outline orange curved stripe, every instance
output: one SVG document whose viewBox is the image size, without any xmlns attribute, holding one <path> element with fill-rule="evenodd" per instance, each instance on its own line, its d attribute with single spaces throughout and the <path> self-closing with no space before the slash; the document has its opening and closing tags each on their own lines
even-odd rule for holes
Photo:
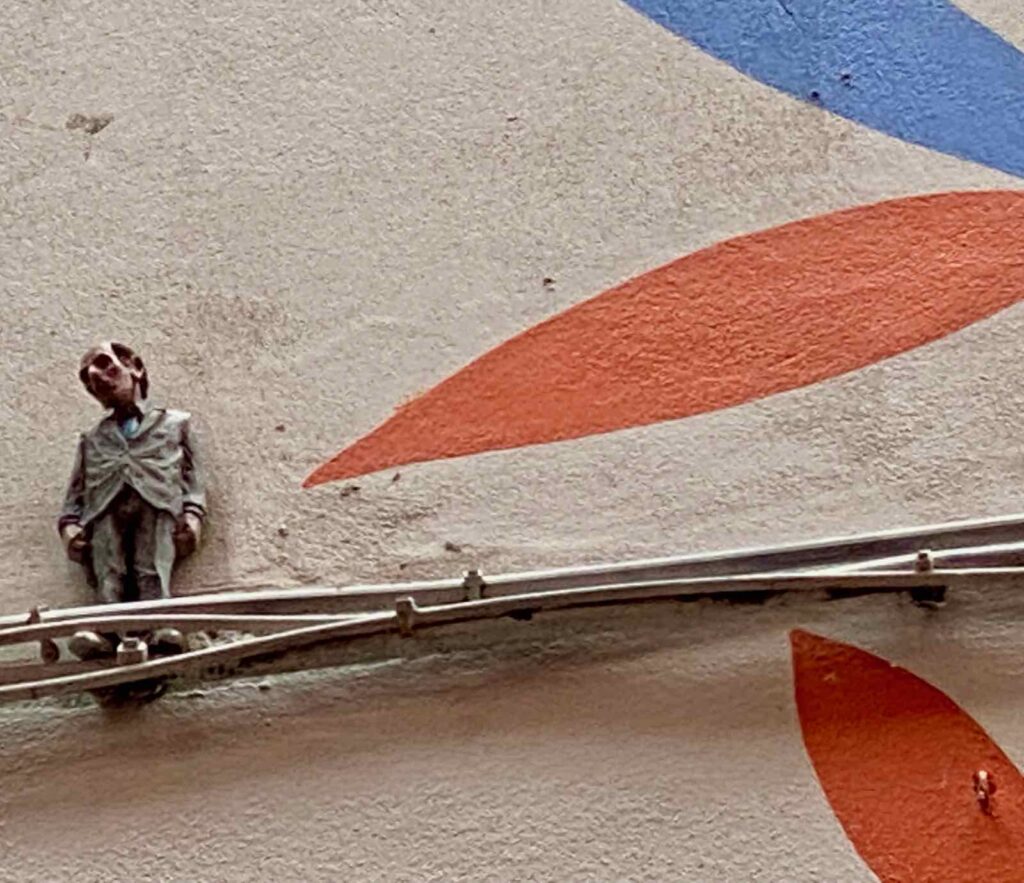
<svg viewBox="0 0 1024 883">
<path fill-rule="evenodd" d="M 1018 254 L 1024 235 L 1024 191 L 993 191 L 938 194 L 896 200 L 808 219 L 720 243 L 625 282 L 513 337 L 397 411 L 390 419 L 312 473 L 305 486 L 411 463 L 568 439 L 677 418 L 737 404 L 832 377 L 932 341 L 1016 302 L 1024 295 L 1024 264 Z"/>
<path fill-rule="evenodd" d="M 867 652 L 801 631 L 791 633 L 797 707 L 805 745 L 826 796 L 855 849 L 883 883 L 953 883 L 1020 880 L 1024 875 L 1024 782 L 1015 766 L 977 723 L 942 692 L 911 673 Z M 984 769 L 994 778 L 996 789 L 989 816 L 980 809 L 971 783 L 974 772 Z"/>
</svg>

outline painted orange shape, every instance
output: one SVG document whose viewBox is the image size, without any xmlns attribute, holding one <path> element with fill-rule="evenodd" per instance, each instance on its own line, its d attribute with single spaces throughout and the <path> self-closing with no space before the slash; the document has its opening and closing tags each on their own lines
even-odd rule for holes
<svg viewBox="0 0 1024 883">
<path fill-rule="evenodd" d="M 568 439 L 679 418 L 737 404 L 839 375 L 937 339 L 1009 306 L 1024 296 L 1024 263 L 1019 254 L 1024 235 L 1024 191 L 989 191 L 948 193 L 900 199 L 803 220 L 717 244 L 642 275 L 575 306 L 505 342 L 395 412 L 391 418 L 309 475 L 305 487 L 410 463 Z"/>
<path fill-rule="evenodd" d="M 863 650 L 796 630 L 791 635 L 797 707 L 805 745 L 828 801 L 858 853 L 883 883 L 965 883 L 969 881 L 1011 881 L 1024 879 L 1024 779 L 1011 761 L 976 722 L 944 693 L 911 673 Z M 985 770 L 997 786 L 988 815 L 981 809 L 975 791 L 975 773 Z"/>
</svg>

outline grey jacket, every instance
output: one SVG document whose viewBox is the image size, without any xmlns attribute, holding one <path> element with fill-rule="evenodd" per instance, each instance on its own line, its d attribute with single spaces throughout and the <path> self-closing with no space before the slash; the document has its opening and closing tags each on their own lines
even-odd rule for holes
<svg viewBox="0 0 1024 883">
<path fill-rule="evenodd" d="M 85 526 L 100 517 L 125 485 L 132 487 L 154 508 L 166 511 L 179 518 L 186 510 L 204 518 L 206 511 L 206 494 L 192 445 L 188 412 L 145 406 L 138 432 L 131 439 L 123 436 L 112 414 L 108 415 L 93 429 L 80 438 L 73 469 L 58 523 L 58 530 L 70 522 Z"/>
</svg>

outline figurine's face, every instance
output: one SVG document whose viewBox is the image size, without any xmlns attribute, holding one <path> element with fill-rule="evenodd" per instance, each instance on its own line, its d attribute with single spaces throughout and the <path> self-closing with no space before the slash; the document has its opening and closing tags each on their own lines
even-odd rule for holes
<svg viewBox="0 0 1024 883">
<path fill-rule="evenodd" d="M 119 343 L 106 343 L 88 350 L 81 362 L 79 376 L 86 388 L 100 403 L 109 408 L 125 407 L 146 396 L 148 389 L 146 369 L 141 359 L 131 348 Z"/>
</svg>

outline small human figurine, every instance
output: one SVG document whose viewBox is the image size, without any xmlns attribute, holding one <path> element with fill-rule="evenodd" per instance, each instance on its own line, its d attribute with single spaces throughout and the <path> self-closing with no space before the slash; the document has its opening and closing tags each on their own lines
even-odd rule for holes
<svg viewBox="0 0 1024 883">
<path fill-rule="evenodd" d="M 171 573 L 176 560 L 194 551 L 199 542 L 206 511 L 206 496 L 190 433 L 190 415 L 186 412 L 155 407 L 149 402 L 148 374 L 141 358 L 127 345 L 111 342 L 90 349 L 81 359 L 79 377 L 88 392 L 110 411 L 92 430 L 80 436 L 72 473 L 57 526 L 68 557 L 84 566 L 101 603 L 170 598 Z M 68 646 L 82 660 L 115 654 L 118 637 L 84 630 L 75 634 Z M 175 629 L 160 629 L 145 637 L 152 654 L 181 652 L 185 646 L 183 636 Z"/>
</svg>

